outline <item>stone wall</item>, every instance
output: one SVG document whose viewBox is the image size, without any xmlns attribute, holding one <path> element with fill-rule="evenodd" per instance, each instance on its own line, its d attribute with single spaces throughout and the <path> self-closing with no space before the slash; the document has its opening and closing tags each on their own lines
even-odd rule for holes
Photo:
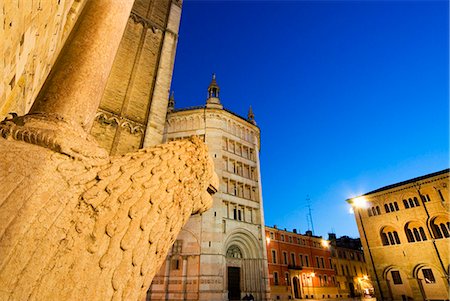
<svg viewBox="0 0 450 301">
<path fill-rule="evenodd" d="M 100 144 L 112 154 L 121 154 L 141 148 L 146 138 L 146 146 L 154 145 L 162 142 L 162 137 L 164 126 L 178 34 L 178 30 L 181 14 L 181 5 L 178 1 L 166 0 L 151 1 L 145 0 L 139 0 L 135 3 L 117 54 L 91 133 L 96 137 Z"/>
<path fill-rule="evenodd" d="M 9 112 L 14 112 L 20 115 L 27 113 L 50 71 L 59 53 L 81 12 L 86 0 L 71 0 L 45 1 L 18 0 L 14 1 L 3 1 L 1 5 L 2 12 L 1 17 L 2 25 L 0 33 L 0 52 L 2 59 L 0 63 L 1 74 L 0 91 L 0 117 L 2 121 Z"/>
</svg>

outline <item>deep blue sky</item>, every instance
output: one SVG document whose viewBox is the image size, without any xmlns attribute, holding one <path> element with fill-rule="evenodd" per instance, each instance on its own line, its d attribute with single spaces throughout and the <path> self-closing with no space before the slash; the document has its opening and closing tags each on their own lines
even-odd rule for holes
<svg viewBox="0 0 450 301">
<path fill-rule="evenodd" d="M 310 195 L 315 234 L 326 236 L 331 230 L 340 235 L 359 237 L 353 215 L 349 214 L 346 199 L 383 186 L 447 168 L 449 148 L 449 10 L 447 1 L 238 1 L 229 2 L 185 0 L 184 3 L 172 87 L 174 91 L 177 108 L 204 104 L 211 75 L 215 71 L 221 90 L 221 101 L 225 107 L 243 116 L 247 114 L 248 106 L 252 105 L 262 136 L 261 162 L 265 223 L 290 230 L 297 227 L 302 233 L 308 229 L 305 196 Z"/>
</svg>

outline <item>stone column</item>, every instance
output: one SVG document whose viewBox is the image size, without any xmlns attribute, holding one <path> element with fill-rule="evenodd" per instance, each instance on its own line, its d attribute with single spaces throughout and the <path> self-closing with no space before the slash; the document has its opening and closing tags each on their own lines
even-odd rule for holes
<svg viewBox="0 0 450 301">
<path fill-rule="evenodd" d="M 64 119 L 73 121 L 87 130 L 91 127 L 95 114 L 99 104 L 120 42 L 134 1 L 130 0 L 115 1 L 111 0 L 90 0 L 86 5 L 78 24 L 74 28 L 72 34 L 61 53 L 44 86 L 31 109 L 30 113 L 43 113 L 61 115 Z"/>
</svg>

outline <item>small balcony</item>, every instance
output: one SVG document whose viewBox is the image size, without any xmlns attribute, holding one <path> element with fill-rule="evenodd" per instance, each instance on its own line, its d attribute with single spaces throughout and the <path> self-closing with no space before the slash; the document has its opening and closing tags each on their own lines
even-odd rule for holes
<svg viewBox="0 0 450 301">
<path fill-rule="evenodd" d="M 301 270 L 303 269 L 302 266 L 295 265 L 289 264 L 288 267 L 289 270 Z"/>
</svg>

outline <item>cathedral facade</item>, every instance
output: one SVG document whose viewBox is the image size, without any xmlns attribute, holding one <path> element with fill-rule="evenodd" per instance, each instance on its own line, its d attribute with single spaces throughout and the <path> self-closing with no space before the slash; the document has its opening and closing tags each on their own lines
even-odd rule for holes
<svg viewBox="0 0 450 301">
<path fill-rule="evenodd" d="M 246 294 L 254 296 L 255 300 L 267 300 L 269 295 L 267 261 L 264 230 L 264 222 L 259 159 L 260 141 L 260 131 L 255 122 L 251 108 L 247 120 L 223 108 L 219 96 L 219 87 L 214 76 L 208 88 L 208 98 L 205 106 L 187 109 L 173 110 L 174 99 L 169 100 L 169 110 L 164 138 L 169 141 L 198 136 L 204 140 L 214 161 L 215 170 L 220 179 L 220 190 L 213 196 L 213 207 L 203 214 L 191 217 L 178 236 L 163 265 L 154 280 L 148 294 L 148 300 L 241 300 Z"/>
</svg>

